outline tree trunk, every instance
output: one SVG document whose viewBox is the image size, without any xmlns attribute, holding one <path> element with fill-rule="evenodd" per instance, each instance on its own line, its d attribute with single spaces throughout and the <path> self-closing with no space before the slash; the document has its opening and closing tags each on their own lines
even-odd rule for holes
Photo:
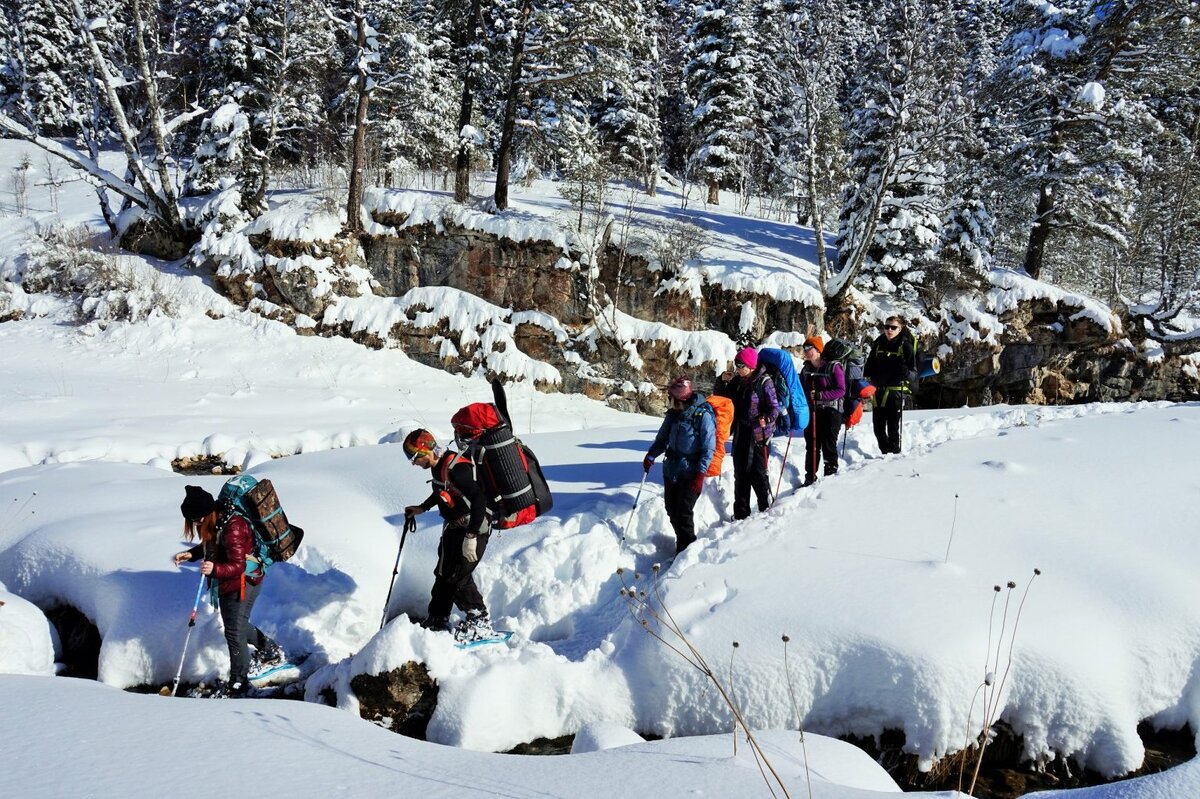
<svg viewBox="0 0 1200 799">
<path fill-rule="evenodd" d="M 1024 269 L 1031 278 L 1039 279 L 1044 260 L 1045 247 L 1050 234 L 1055 210 L 1056 188 L 1052 182 L 1042 185 L 1039 195 L 1034 219 L 1024 260 Z"/>
<path fill-rule="evenodd" d="M 474 79 L 472 65 L 473 53 L 480 34 L 482 23 L 481 16 L 481 0 L 472 0 L 469 14 L 463 25 L 459 39 L 459 50 L 465 60 L 462 75 L 462 87 L 458 125 L 459 146 L 456 154 L 455 166 L 454 198 L 457 203 L 465 203 L 470 195 L 470 167 L 471 153 L 469 145 L 463 136 L 463 130 L 470 124 L 473 112 L 473 86 Z"/>
<path fill-rule="evenodd" d="M 150 58 L 146 48 L 146 28 L 144 0 L 138 0 L 132 4 L 136 35 L 135 40 L 138 69 L 141 75 L 145 93 L 150 130 L 155 152 L 155 160 L 165 215 L 164 221 L 172 228 L 182 230 L 183 224 L 178 211 L 178 205 L 169 169 L 170 154 L 167 146 L 163 111 L 157 88 L 157 76 L 151 73 Z"/>
<path fill-rule="evenodd" d="M 517 104 L 521 87 L 521 79 L 525 42 L 531 8 L 531 0 L 522 0 L 519 25 L 513 43 L 513 52 L 508 83 L 497 162 L 494 200 L 496 209 L 500 211 L 507 209 L 509 181 Z"/>
<path fill-rule="evenodd" d="M 357 100 L 352 143 L 351 162 L 346 214 L 346 232 L 353 234 L 361 233 L 364 229 L 361 210 L 364 188 L 367 124 L 370 99 L 368 85 L 368 68 L 366 64 L 365 54 L 367 43 L 367 35 L 364 0 L 355 0 L 356 45 L 358 58 L 358 73 L 356 82 Z"/>
<path fill-rule="evenodd" d="M 715 205 L 719 203 L 719 184 L 713 180 L 709 180 L 707 183 L 707 204 Z"/>
</svg>

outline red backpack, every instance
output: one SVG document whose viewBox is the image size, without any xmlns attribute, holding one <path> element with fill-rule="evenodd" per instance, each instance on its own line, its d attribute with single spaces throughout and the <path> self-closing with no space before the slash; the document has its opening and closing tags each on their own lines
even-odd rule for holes
<svg viewBox="0 0 1200 799">
<path fill-rule="evenodd" d="M 461 457 L 472 464 L 477 480 L 488 497 L 489 514 L 496 529 L 510 529 L 530 522 L 552 509 L 553 499 L 537 458 L 532 451 L 514 436 L 510 426 L 491 403 L 471 403 L 458 411 L 450 418 Z M 448 460 L 442 480 L 447 479 L 452 462 Z"/>
</svg>

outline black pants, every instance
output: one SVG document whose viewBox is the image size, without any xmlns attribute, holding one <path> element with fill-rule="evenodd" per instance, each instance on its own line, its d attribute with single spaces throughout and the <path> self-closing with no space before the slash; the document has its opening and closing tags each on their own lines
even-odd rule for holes
<svg viewBox="0 0 1200 799">
<path fill-rule="evenodd" d="M 253 646 L 260 652 L 267 648 L 275 646 L 275 641 L 249 622 L 249 618 L 254 604 L 262 588 L 262 583 L 255 585 L 245 582 L 244 598 L 239 598 L 238 592 L 220 595 L 218 604 L 224 628 L 231 663 L 229 679 L 230 684 L 240 682 L 245 684 L 248 675 L 250 658 L 248 646 Z"/>
<path fill-rule="evenodd" d="M 676 554 L 683 551 L 686 547 L 696 540 L 694 517 L 694 509 L 700 494 L 692 489 L 692 479 L 687 478 L 679 480 L 664 480 L 664 500 L 667 513 L 676 537 Z"/>
<path fill-rule="evenodd" d="M 828 407 L 818 406 L 814 410 L 808 426 L 805 430 L 805 442 L 806 446 L 805 463 L 806 482 L 811 482 L 816 479 L 818 467 L 824 459 L 824 475 L 837 474 L 839 464 L 837 451 L 838 439 L 842 423 L 841 411 L 839 407 Z"/>
<path fill-rule="evenodd" d="M 901 442 L 902 416 L 906 393 L 899 390 L 885 388 L 883 391 L 886 396 L 882 402 L 876 403 L 872 415 L 873 426 L 875 435 L 880 451 L 884 454 L 901 452 Z"/>
<path fill-rule="evenodd" d="M 750 515 L 750 492 L 753 487 L 759 511 L 766 510 L 770 502 L 770 491 L 767 461 L 767 450 L 765 444 L 754 441 L 752 428 L 739 424 L 734 431 L 732 453 L 734 468 L 734 519 L 744 519 Z"/>
<path fill-rule="evenodd" d="M 434 572 L 435 579 L 431 592 L 431 598 L 428 608 L 428 619 L 440 622 L 447 620 L 454 605 L 464 612 L 475 610 L 486 613 L 486 605 L 473 577 L 473 573 L 479 561 L 469 562 L 462 556 L 462 547 L 467 529 L 463 526 L 444 525 L 438 549 L 438 559 Z M 484 532 L 477 537 L 476 554 L 481 561 L 491 534 Z"/>
</svg>

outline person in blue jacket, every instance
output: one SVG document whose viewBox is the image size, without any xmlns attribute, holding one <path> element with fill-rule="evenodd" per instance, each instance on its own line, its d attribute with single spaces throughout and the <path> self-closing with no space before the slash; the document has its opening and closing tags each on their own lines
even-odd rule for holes
<svg viewBox="0 0 1200 799">
<path fill-rule="evenodd" d="M 695 540 L 694 508 L 702 491 L 704 478 L 714 455 L 716 436 L 715 413 L 704 395 L 694 390 L 691 379 L 677 376 L 670 384 L 668 390 L 670 405 L 655 439 L 643 461 L 644 470 L 648 473 L 658 455 L 663 454 L 664 496 L 667 513 L 676 537 L 677 555 Z"/>
</svg>

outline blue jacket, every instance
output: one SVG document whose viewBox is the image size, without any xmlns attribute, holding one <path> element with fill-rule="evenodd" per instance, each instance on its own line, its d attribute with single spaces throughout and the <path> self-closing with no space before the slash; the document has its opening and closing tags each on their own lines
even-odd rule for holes
<svg viewBox="0 0 1200 799">
<path fill-rule="evenodd" d="M 689 404 L 681 410 L 671 409 L 667 411 L 659 431 L 647 454 L 653 459 L 666 452 L 663 465 L 665 480 L 676 481 L 688 478 L 697 473 L 705 473 L 714 455 L 716 436 L 715 414 L 702 393 L 695 392 Z"/>
</svg>

